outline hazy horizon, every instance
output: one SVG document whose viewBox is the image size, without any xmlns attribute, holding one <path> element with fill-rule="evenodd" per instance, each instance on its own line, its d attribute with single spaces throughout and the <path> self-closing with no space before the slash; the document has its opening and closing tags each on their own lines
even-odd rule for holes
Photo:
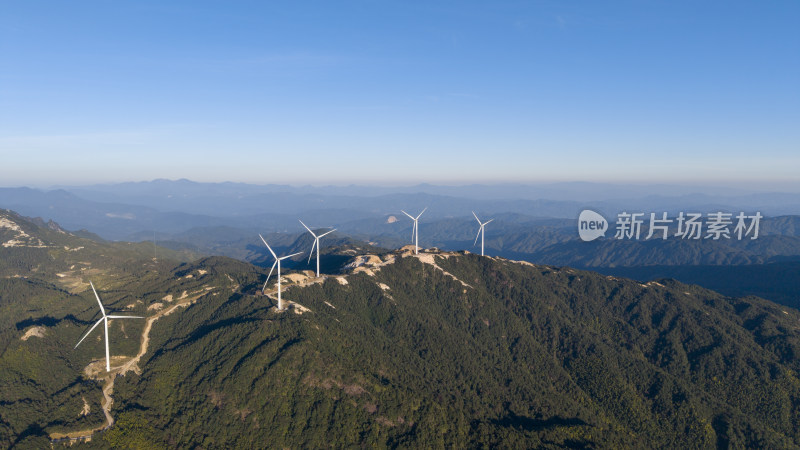
<svg viewBox="0 0 800 450">
<path fill-rule="evenodd" d="M 156 178 L 150 179 L 77 183 L 10 183 L 0 179 L 0 188 L 29 188 L 46 191 L 65 189 L 84 188 L 98 186 L 111 186 L 127 184 L 142 184 L 158 182 L 168 182 L 172 183 L 185 182 L 200 184 L 237 184 L 260 187 L 283 186 L 294 189 L 322 189 L 327 187 L 344 188 L 370 188 L 393 189 L 482 187 L 489 189 L 515 186 L 535 188 L 568 188 L 573 189 L 583 185 L 614 188 L 635 187 L 655 189 L 664 188 L 670 190 L 679 189 L 699 194 L 716 195 L 727 193 L 731 195 L 740 195 L 764 193 L 800 193 L 800 182 L 754 182 L 750 183 L 732 182 L 703 183 L 690 181 L 682 182 L 591 181 L 583 180 L 545 181 L 493 181 L 481 180 L 470 182 L 435 182 L 431 181 L 413 182 L 372 182 L 368 181 L 303 183 L 284 183 L 267 181 L 251 182 L 237 180 L 209 181 L 184 178 Z"/>
</svg>

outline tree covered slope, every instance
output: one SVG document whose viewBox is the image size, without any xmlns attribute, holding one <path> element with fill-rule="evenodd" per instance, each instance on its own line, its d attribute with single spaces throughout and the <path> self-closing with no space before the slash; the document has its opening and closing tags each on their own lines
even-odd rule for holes
<svg viewBox="0 0 800 450">
<path fill-rule="evenodd" d="M 102 437 L 101 445 L 181 447 L 320 447 L 335 446 L 577 447 L 796 446 L 800 443 L 800 382 L 796 376 L 800 367 L 800 314 L 757 298 L 731 299 L 698 287 L 672 282 L 642 284 L 587 272 L 517 263 L 465 254 L 405 256 L 381 267 L 284 292 L 287 298 L 303 307 L 276 313 L 270 300 L 255 292 L 261 281 L 255 273 L 242 283 L 242 292 L 207 299 L 159 322 L 153 330 L 154 350 L 146 359 L 141 377 L 126 377 L 118 382 L 118 423 Z"/>
<path fill-rule="evenodd" d="M 347 273 L 318 280 L 284 269 L 284 298 L 291 308 L 277 312 L 273 277 L 266 296 L 260 292 L 267 269 L 220 256 L 187 262 L 164 258 L 154 262 L 147 246 L 99 242 L 75 236 L 6 212 L 0 241 L 14 245 L 0 247 L 0 447 L 43 448 L 55 437 L 77 435 L 107 426 L 102 390 L 113 383 L 112 426 L 81 445 L 90 448 L 414 447 L 605 448 L 761 447 L 792 448 L 800 447 L 800 312 L 754 297 L 732 298 L 695 286 L 664 280 L 645 284 L 590 272 L 456 253 L 411 253 L 407 250 L 357 257 Z M 74 344 L 100 315 L 88 282 L 91 278 L 109 311 L 147 316 L 143 321 L 111 321 L 112 375 L 95 370 L 103 362 L 103 341 L 98 330 L 75 351 Z"/>
<path fill-rule="evenodd" d="M 57 225 L 23 217 L 13 212 L 1 210 L 0 219 L 0 447 L 13 446 L 39 448 L 49 445 L 48 434 L 91 428 L 103 423 L 101 383 L 84 375 L 87 365 L 103 357 L 102 326 L 77 349 L 73 349 L 80 336 L 100 317 L 98 306 L 88 284 L 91 279 L 98 288 L 106 307 L 111 311 L 132 315 L 150 315 L 154 310 L 148 308 L 168 295 L 180 296 L 183 291 L 200 283 L 176 276 L 175 271 L 185 255 L 159 248 L 160 259 L 153 261 L 153 245 L 101 242 L 79 237 L 64 231 Z M 109 323 L 112 357 L 135 354 L 143 327 L 142 321 L 113 321 Z M 219 283 L 230 284 L 225 277 Z"/>
</svg>

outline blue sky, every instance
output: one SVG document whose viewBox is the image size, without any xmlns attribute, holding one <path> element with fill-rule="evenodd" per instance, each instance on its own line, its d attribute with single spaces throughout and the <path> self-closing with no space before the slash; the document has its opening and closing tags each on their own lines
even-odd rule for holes
<svg viewBox="0 0 800 450">
<path fill-rule="evenodd" d="M 160 1 L 0 2 L 0 185 L 81 184 L 161 178 L 291 184 L 519 182 L 600 181 L 752 184 L 797 182 L 800 177 L 800 1 L 659 1 L 635 0 L 495 2 L 388 1 L 250 2 Z"/>
</svg>

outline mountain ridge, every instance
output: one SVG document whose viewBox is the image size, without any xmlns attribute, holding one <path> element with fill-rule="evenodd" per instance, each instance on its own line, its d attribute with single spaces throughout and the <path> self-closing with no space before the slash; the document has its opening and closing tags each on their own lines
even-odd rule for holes
<svg viewBox="0 0 800 450">
<path fill-rule="evenodd" d="M 323 443 L 312 436 L 329 427 L 312 419 L 311 413 L 325 417 L 350 400 L 358 405 L 338 427 L 361 429 L 356 442 L 340 433 L 328 437 L 341 445 L 357 442 L 391 446 L 437 442 L 437 427 L 449 424 L 444 442 L 466 445 L 575 445 L 620 444 L 662 447 L 691 442 L 737 442 L 737 432 L 746 436 L 745 445 L 770 442 L 797 446 L 792 425 L 798 420 L 796 371 L 799 314 L 757 299 L 732 301 L 707 290 L 674 282 L 642 284 L 572 269 L 547 267 L 461 253 L 411 255 L 407 250 L 382 267 L 349 275 L 346 284 L 333 277 L 320 284 L 287 289 L 283 295 L 307 309 L 302 315 L 278 314 L 257 306 L 260 297 L 247 295 L 209 307 L 221 315 L 205 325 L 190 326 L 193 320 L 174 315 L 171 330 L 203 329 L 202 334 L 182 333 L 161 339 L 165 346 L 147 362 L 165 369 L 168 362 L 190 357 L 196 344 L 216 355 L 240 329 L 248 333 L 234 340 L 245 347 L 215 363 L 214 368 L 173 376 L 182 383 L 182 392 L 205 392 L 210 406 L 186 409 L 179 394 L 164 407 L 150 401 L 134 400 L 119 413 L 131 424 L 173 427 L 195 422 L 226 425 L 204 433 L 197 428 L 187 442 L 172 434 L 178 445 L 234 438 L 235 445 L 256 445 L 258 441 L 311 446 Z M 776 387 L 769 401 L 749 403 L 770 388 L 743 390 L 730 383 L 738 377 L 756 377 L 750 366 L 786 373 L 766 385 Z M 710 332 L 672 342 L 676 319 L 696 332 L 721 326 L 710 325 L 720 318 L 733 333 L 730 338 Z M 123 381 L 135 398 L 162 398 L 153 391 L 156 375 Z M 667 410 L 689 407 L 687 422 L 666 432 L 656 405 Z M 570 292 L 585 284 L 601 289 L 599 299 L 582 307 Z M 746 418 L 772 414 L 772 403 L 789 407 L 790 415 L 775 424 Z M 535 374 L 560 373 L 565 378 L 554 385 L 535 380 L 523 367 L 538 368 Z M 507 380 L 523 395 L 504 407 L 504 385 L 490 379 Z M 245 392 L 234 386 L 255 384 L 267 401 L 248 400 Z M 738 358 L 766 350 L 771 357 L 739 367 Z M 462 422 L 443 422 L 436 417 L 458 417 L 458 411 L 485 411 Z M 193 417 L 163 422 L 170 410 L 181 410 Z M 546 303 L 537 310 L 560 312 L 530 316 L 531 301 Z M 452 410 L 464 387 L 471 402 Z M 778 323 L 788 334 L 782 337 L 770 335 L 771 323 Z M 268 411 L 288 408 L 295 418 L 273 416 Z M 639 335 L 651 320 L 664 330 Z M 204 388 L 209 377 L 223 381 L 224 388 Z M 249 411 L 244 418 L 231 421 L 222 417 L 239 411 Z M 422 301 L 420 286 L 433 290 L 430 303 Z M 617 335 L 632 343 L 620 347 L 607 338 Z M 321 411 L 297 409 L 302 404 L 325 405 Z M 119 427 L 109 439 L 127 437 L 126 427 Z M 533 275 L 537 294 L 522 288 Z M 553 396 L 542 397 L 529 387 L 534 385 Z M 417 413 L 402 406 L 422 401 Z M 470 390 L 483 378 L 482 395 Z M 558 314 L 577 314 L 576 319 L 557 320 Z M 721 356 L 729 350 L 737 357 L 728 362 Z M 675 360 L 685 346 L 686 363 Z M 677 302 L 678 309 L 663 300 L 665 295 Z M 401 391 L 411 396 L 397 404 Z M 476 288 L 485 292 L 469 300 Z M 518 288 L 524 295 L 503 293 Z M 485 410 L 494 401 L 502 408 Z M 595 316 L 579 312 L 588 306 Z M 342 338 L 359 340 L 347 346 Z M 164 435 L 151 429 L 153 439 Z M 502 299 L 499 306 L 485 302 Z M 693 372 L 699 379 L 684 378 Z M 625 411 L 639 411 L 631 418 Z"/>
<path fill-rule="evenodd" d="M 103 271 L 91 275 L 109 308 L 153 316 L 197 292 L 197 301 L 152 323 L 149 348 L 137 365 L 142 371 L 114 378 L 114 427 L 93 436 L 87 447 L 165 448 L 179 446 L 323 446 L 596 447 L 767 446 L 789 448 L 800 446 L 800 396 L 800 312 L 755 297 L 733 298 L 670 280 L 645 283 L 574 269 L 429 249 L 413 255 L 411 246 L 375 255 L 359 255 L 347 272 L 315 280 L 307 274 L 284 272 L 284 299 L 293 308 L 277 312 L 271 283 L 262 295 L 266 269 L 220 256 L 190 261 L 154 261 L 126 243 L 88 243 L 92 249 L 46 254 L 48 249 L 0 248 L 7 265 L 0 273 L 0 316 L 5 317 L 0 367 L 5 383 L 0 414 L 0 442 L 21 447 L 49 445 L 50 437 L 103 425 L 101 382 L 81 374 L 102 351 L 102 340 L 89 340 L 77 351 L 68 351 L 97 313 L 92 296 L 82 283 L 67 291 L 57 275 L 73 255 L 85 251 L 98 255 L 119 252 Z M 112 324 L 113 356 L 136 355 L 143 324 Z M 22 231 L 49 245 L 54 238 L 80 239 L 29 222 Z M 11 276 L 24 267 L 41 267 L 26 279 Z M 27 259 L 4 257 L 22 250 L 35 252 Z"/>
</svg>

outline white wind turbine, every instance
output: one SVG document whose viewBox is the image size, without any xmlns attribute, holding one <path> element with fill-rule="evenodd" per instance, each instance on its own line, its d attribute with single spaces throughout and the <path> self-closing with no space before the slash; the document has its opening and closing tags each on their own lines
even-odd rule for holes
<svg viewBox="0 0 800 450">
<path fill-rule="evenodd" d="M 278 310 L 282 310 L 281 285 L 281 278 L 280 273 L 281 265 L 280 261 L 304 253 L 300 252 L 279 258 L 277 256 L 271 248 L 267 243 L 265 239 L 259 233 L 259 236 L 275 259 L 276 260 L 273 264 L 269 274 L 266 280 L 262 289 L 262 292 L 265 292 L 266 286 L 269 279 L 276 265 L 278 269 L 277 273 L 278 283 Z"/>
<path fill-rule="evenodd" d="M 92 282 L 90 280 L 90 284 L 101 310 L 102 316 L 78 342 L 74 348 L 75 348 L 102 322 L 104 322 L 105 334 L 105 342 L 106 368 L 107 372 L 110 372 L 110 355 L 109 346 L 108 323 L 108 319 L 145 318 L 140 316 L 129 316 L 107 315 L 99 297 Z"/>
<path fill-rule="evenodd" d="M 415 248 L 415 254 L 418 254 L 418 220 L 420 216 L 424 213 L 427 207 L 425 207 L 416 218 L 412 216 L 406 212 L 402 210 L 401 211 L 410 218 L 412 219 L 414 223 L 412 231 L 412 239 L 414 240 Z"/>
<path fill-rule="evenodd" d="M 472 213 L 478 222 L 480 226 L 474 244 L 475 245 L 477 244 L 477 240 L 480 235 L 481 239 L 481 256 L 484 256 L 484 246 L 485 226 L 489 223 L 495 219 L 491 219 L 484 223 L 480 221 L 474 211 Z"/>
<path fill-rule="evenodd" d="M 316 277 L 319 278 L 320 276 L 320 259 L 319 250 L 320 252 L 319 240 L 326 235 L 331 233 L 337 229 L 333 229 L 318 236 L 307 226 L 300 220 L 299 220 L 302 225 L 314 236 L 314 242 L 311 249 L 309 256 L 308 263 L 313 255 L 314 249 L 316 246 L 316 261 L 317 265 L 316 272 Z"/>
</svg>

